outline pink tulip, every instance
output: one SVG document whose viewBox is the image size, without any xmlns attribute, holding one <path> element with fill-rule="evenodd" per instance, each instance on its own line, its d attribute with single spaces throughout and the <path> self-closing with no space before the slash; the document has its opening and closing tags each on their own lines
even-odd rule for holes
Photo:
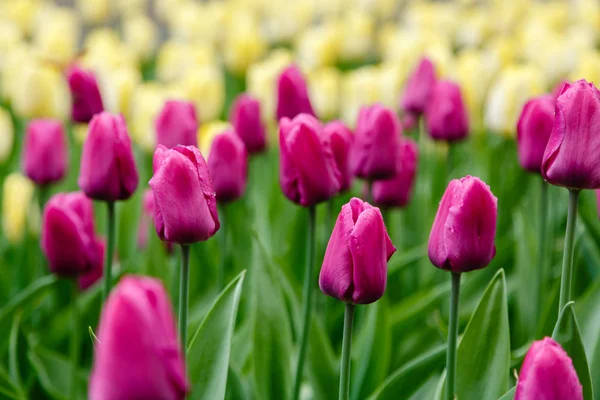
<svg viewBox="0 0 600 400">
<path fill-rule="evenodd" d="M 63 179 L 67 170 L 68 160 L 67 139 L 62 125 L 59 121 L 47 119 L 43 120 L 33 120 L 28 124 L 25 135 L 23 155 L 23 168 L 25 173 L 32 181 L 41 186 L 57 182 Z"/>
<path fill-rule="evenodd" d="M 517 138 L 519 161 L 522 168 L 532 172 L 540 173 L 544 152 L 554 124 L 554 118 L 555 98 L 550 95 L 545 95 L 529 100 L 525 105 L 521 113 L 517 126 Z"/>
<path fill-rule="evenodd" d="M 400 108 L 405 111 L 412 113 L 417 116 L 419 116 L 424 112 L 429 99 L 430 94 L 436 80 L 436 76 L 435 67 L 431 61 L 427 58 L 423 57 L 409 78 L 403 92 Z"/>
<path fill-rule="evenodd" d="M 104 241 L 100 239 L 95 239 L 95 246 L 96 256 L 94 257 L 95 263 L 91 267 L 91 269 L 87 272 L 80 274 L 77 281 L 78 286 L 81 291 L 85 291 L 93 285 L 100 280 L 103 274 L 104 264 L 105 250 L 106 246 Z"/>
<path fill-rule="evenodd" d="M 157 137 L 157 143 L 171 149 L 177 145 L 192 146 L 197 146 L 197 138 L 198 122 L 195 108 L 193 103 L 185 101 L 175 100 L 168 100 L 164 105 L 161 111 L 155 121 L 155 129 Z"/>
<path fill-rule="evenodd" d="M 462 96 L 460 87 L 456 83 L 446 80 L 439 80 L 432 87 L 424 114 L 426 130 L 434 140 L 441 140 L 449 142 L 457 141 L 466 138 L 469 132 L 469 128 L 468 113 Z"/>
<path fill-rule="evenodd" d="M 418 148 L 416 142 L 408 138 L 402 140 L 399 153 L 396 158 L 398 172 L 393 178 L 373 182 L 372 189 L 372 193 L 375 204 L 384 207 L 404 207 L 409 203 L 414 185 L 418 158 Z"/>
<path fill-rule="evenodd" d="M 340 121 L 334 121 L 324 125 L 324 135 L 328 138 L 334 157 L 336 164 L 341 176 L 340 185 L 340 192 L 345 192 L 351 188 L 353 176 L 349 162 L 350 150 L 354 140 L 354 136 L 348 127 L 347 127 Z"/>
<path fill-rule="evenodd" d="M 303 113 L 315 116 L 310 100 L 306 83 L 299 69 L 295 66 L 291 65 L 284 70 L 279 77 L 277 84 L 277 120 L 285 117 L 292 119 L 298 115 Z"/>
<path fill-rule="evenodd" d="M 211 175 L 213 185 L 218 201 L 222 203 L 226 203 L 240 198 L 244 193 L 246 188 L 248 159 L 247 152 L 244 143 L 236 134 L 231 131 L 226 131 L 214 137 L 208 161 L 208 169 Z"/>
<path fill-rule="evenodd" d="M 266 137 L 265 128 L 261 118 L 261 112 L 259 100 L 246 93 L 241 93 L 235 100 L 232 106 L 229 119 L 234 128 L 234 132 L 242 139 L 249 154 L 261 153 L 266 147 Z"/>
<path fill-rule="evenodd" d="M 100 113 L 104 110 L 101 96 L 96 79 L 93 73 L 85 70 L 76 65 L 72 65 L 67 71 L 67 78 L 72 97 L 72 120 L 76 122 L 86 123 L 90 121 L 96 114 Z"/>
</svg>

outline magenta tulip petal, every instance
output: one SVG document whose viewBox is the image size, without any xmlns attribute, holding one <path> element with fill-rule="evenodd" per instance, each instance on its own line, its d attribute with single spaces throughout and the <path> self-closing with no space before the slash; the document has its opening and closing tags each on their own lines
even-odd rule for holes
<svg viewBox="0 0 600 400">
<path fill-rule="evenodd" d="M 101 113 L 104 109 L 102 100 L 95 76 L 92 72 L 86 71 L 73 64 L 67 71 L 67 79 L 70 89 L 72 97 L 72 120 L 78 122 L 87 123 L 97 114 Z"/>
<path fill-rule="evenodd" d="M 279 77 L 277 84 L 277 119 L 279 120 L 284 117 L 292 119 L 301 114 L 306 114 L 315 116 L 310 100 L 306 83 L 302 74 L 297 67 L 292 65 L 286 68 Z"/>
<path fill-rule="evenodd" d="M 211 175 L 213 187 L 216 193 L 217 200 L 224 203 L 239 199 L 244 193 L 246 188 L 248 157 L 245 145 L 241 139 L 230 130 L 216 136 L 213 141 L 208 161 L 208 169 Z"/>
<path fill-rule="evenodd" d="M 404 207 L 409 203 L 413 190 L 418 160 L 418 151 L 417 144 L 411 139 L 403 139 L 396 159 L 398 171 L 395 176 L 389 179 L 375 181 L 372 185 L 372 193 L 374 202 L 378 205 L 388 207 Z"/>
<path fill-rule="evenodd" d="M 422 58 L 417 66 L 408 80 L 403 93 L 401 101 L 401 109 L 414 115 L 419 116 L 424 112 L 432 89 L 436 80 L 436 74 L 434 64 L 426 57 Z"/>
<path fill-rule="evenodd" d="M 465 139 L 468 135 L 469 131 L 469 125 L 467 109 L 463 99 L 460 87 L 456 83 L 446 80 L 441 80 L 436 82 L 431 90 L 424 115 L 426 129 L 430 136 L 435 140 L 440 140 L 451 142 Z"/>
<path fill-rule="evenodd" d="M 229 119 L 233 126 L 236 134 L 242 139 L 249 154 L 253 154 L 261 152 L 266 148 L 266 137 L 265 128 L 261 118 L 260 102 L 249 94 L 243 93 L 236 98 L 232 106 Z"/>
<path fill-rule="evenodd" d="M 164 105 L 161 111 L 155 121 L 155 129 L 157 137 L 157 144 L 163 145 L 168 148 L 172 148 L 178 145 L 189 146 L 197 146 L 197 140 L 198 120 L 194 104 L 190 102 L 177 100 L 168 100 Z"/>
<path fill-rule="evenodd" d="M 554 118 L 555 98 L 549 94 L 532 99 L 526 103 L 521 113 L 517 126 L 517 139 L 519 160 L 521 167 L 529 171 L 540 173 L 544 152 L 554 124 Z"/>
<path fill-rule="evenodd" d="M 28 124 L 25 136 L 23 155 L 23 169 L 26 175 L 34 182 L 38 185 L 47 185 L 62 180 L 66 173 L 68 162 L 67 139 L 62 125 L 60 121 L 52 120 L 33 120 Z"/>
</svg>

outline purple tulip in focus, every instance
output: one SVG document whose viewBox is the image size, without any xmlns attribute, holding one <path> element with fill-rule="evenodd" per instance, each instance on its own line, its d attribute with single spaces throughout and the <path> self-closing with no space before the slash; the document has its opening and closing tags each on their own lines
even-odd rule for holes
<svg viewBox="0 0 600 400">
<path fill-rule="evenodd" d="M 528 351 L 520 371 L 514 400 L 583 400 L 582 386 L 577 376 L 572 360 L 559 344 L 551 338 L 547 337 L 541 340 L 534 342 Z"/>
<path fill-rule="evenodd" d="M 159 144 L 155 152 L 153 162 L 154 174 L 149 184 L 153 191 L 155 202 L 155 214 L 154 221 L 157 233 L 161 240 L 181 244 L 188 244 L 206 240 L 215 234 L 220 225 L 217 213 L 216 196 L 214 192 L 206 163 L 199 150 L 192 146 L 177 146 L 171 150 Z"/>
<path fill-rule="evenodd" d="M 519 161 L 522 168 L 532 172 L 540 173 L 544 152 L 554 124 L 554 114 L 555 100 L 553 96 L 549 95 L 545 95 L 529 100 L 525 105 L 518 120 L 517 129 L 517 138 Z"/>
<path fill-rule="evenodd" d="M 176 331 L 175 320 L 169 298 L 161 282 L 153 278 L 138 276 L 125 276 L 111 293 L 103 308 L 98 329 L 98 343 L 95 347 L 94 361 L 89 384 L 89 400 L 119 400 L 142 399 L 183 400 L 190 389 L 186 376 L 184 359 Z"/>
<path fill-rule="evenodd" d="M 197 138 L 198 122 L 195 108 L 193 103 L 179 100 L 171 100 L 166 101 L 161 111 L 155 119 L 155 129 L 157 137 L 157 143 L 171 149 L 177 145 L 190 146 L 197 146 Z"/>
<path fill-rule="evenodd" d="M 453 82 L 446 80 L 439 80 L 433 85 L 424 114 L 426 130 L 434 140 L 441 140 L 449 142 L 457 141 L 466 138 L 469 132 L 469 128 L 468 113 L 461 92 L 460 86 Z"/>
<path fill-rule="evenodd" d="M 434 65 L 428 58 L 423 57 L 409 78 L 405 87 L 401 100 L 400 108 L 404 111 L 419 116 L 424 112 L 428 102 L 430 94 L 436 80 L 436 74 Z"/>
<path fill-rule="evenodd" d="M 229 130 L 216 136 L 213 141 L 208 161 L 208 167 L 218 202 L 223 203 L 229 202 L 240 198 L 244 193 L 246 188 L 248 159 L 247 152 L 243 142 L 236 134 Z"/>
<path fill-rule="evenodd" d="M 330 144 L 323 132 L 322 124 L 314 117 L 306 114 L 300 114 L 292 120 L 284 117 L 280 122 L 279 134 L 280 138 L 280 184 L 284 195 L 292 201 L 305 207 L 309 207 L 329 199 L 337 194 L 340 188 L 340 176 Z"/>
<path fill-rule="evenodd" d="M 31 121 L 28 125 L 25 134 L 23 157 L 22 159 L 24 172 L 30 179 L 38 185 L 42 186 L 57 182 L 63 179 L 66 173 L 68 162 L 67 139 L 61 122 L 55 120 L 45 119 Z"/>
<path fill-rule="evenodd" d="M 277 87 L 277 113 L 276 115 L 278 120 L 285 117 L 292 119 L 303 113 L 315 116 L 310 100 L 306 83 L 301 71 L 295 66 L 291 65 L 284 70 L 278 78 Z"/>
<path fill-rule="evenodd" d="M 389 237 L 381 214 L 379 209 L 357 198 L 353 198 L 343 206 L 335 225 L 327 247 L 319 278 L 319 285 L 323 293 L 327 295 L 348 303 L 359 304 L 368 304 L 376 301 L 381 298 L 385 290 L 387 278 L 387 263 L 396 250 Z"/>
<path fill-rule="evenodd" d="M 404 207 L 409 203 L 413 190 L 418 160 L 418 148 L 416 142 L 408 138 L 402 140 L 399 152 L 396 158 L 398 173 L 392 178 L 373 182 L 372 189 L 372 194 L 374 202 L 379 206 L 386 207 Z"/>
<path fill-rule="evenodd" d="M 428 245 L 428 252 L 430 260 L 436 267 L 458 273 L 484 268 L 491 262 L 496 252 L 494 242 L 496 231 L 497 209 L 497 199 L 486 184 L 478 178 L 468 176 L 460 179 L 455 179 L 450 182 L 442 198 L 433 223 Z"/>
<path fill-rule="evenodd" d="M 101 96 L 95 76 L 91 71 L 86 71 L 76 65 L 72 65 L 67 71 L 67 78 L 72 97 L 72 120 L 76 122 L 85 123 L 89 122 L 96 114 L 100 113 L 104 110 Z"/>
<path fill-rule="evenodd" d="M 340 192 L 345 192 L 351 188 L 353 176 L 349 162 L 350 150 L 354 140 L 354 136 L 350 129 L 344 125 L 341 121 L 333 121 L 324 125 L 324 134 L 328 138 L 341 179 L 340 182 Z"/>
<path fill-rule="evenodd" d="M 123 116 L 102 112 L 94 117 L 90 123 L 88 134 L 83 147 L 78 185 L 90 198 L 112 202 L 129 198 L 137 188 L 138 182 L 138 173 L 136 167 L 131 144 Z"/>
<path fill-rule="evenodd" d="M 229 119 L 234 128 L 235 133 L 242 139 L 249 154 L 253 154 L 261 152 L 266 148 L 266 136 L 264 124 L 262 122 L 260 104 L 259 100 L 248 94 L 242 92 L 235 100 L 232 106 Z"/>
</svg>

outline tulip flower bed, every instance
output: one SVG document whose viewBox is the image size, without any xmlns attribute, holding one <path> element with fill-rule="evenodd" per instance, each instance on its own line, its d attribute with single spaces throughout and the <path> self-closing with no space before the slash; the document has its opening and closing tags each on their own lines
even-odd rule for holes
<svg viewBox="0 0 600 400">
<path fill-rule="evenodd" d="M 58 7 L 49 1 L 18 0 L 0 7 L 0 46 L 7 54 L 0 62 L 0 399 L 182 400 L 432 399 L 437 400 L 593 400 L 600 397 L 600 95 L 592 80 L 600 70 L 596 34 L 600 29 L 577 7 L 564 25 L 574 29 L 590 23 L 577 44 L 580 57 L 569 67 L 540 58 L 531 37 L 553 38 L 557 59 L 566 58 L 553 24 L 564 9 L 561 2 L 506 7 L 527 19 L 507 18 L 508 27 L 520 26 L 523 44 L 509 42 L 499 21 L 482 30 L 496 38 L 478 42 L 445 16 L 462 16 L 474 30 L 502 7 L 414 1 L 402 8 L 377 0 L 358 12 L 337 10 L 349 21 L 336 20 L 325 6 L 311 5 L 312 18 L 302 23 L 308 2 L 208 2 L 157 0 L 153 19 L 137 1 L 117 6 L 122 32 L 92 26 L 110 23 L 109 0 L 79 1 L 76 8 Z M 86 22 L 82 48 L 78 47 L 79 17 Z M 356 33 L 377 30 L 383 49 L 376 49 L 374 36 Z M 33 29 L 24 22 L 28 17 L 47 22 Z M 452 46 L 444 38 L 448 24 L 454 25 Z M 221 36 L 214 20 L 230 24 Z"/>
</svg>

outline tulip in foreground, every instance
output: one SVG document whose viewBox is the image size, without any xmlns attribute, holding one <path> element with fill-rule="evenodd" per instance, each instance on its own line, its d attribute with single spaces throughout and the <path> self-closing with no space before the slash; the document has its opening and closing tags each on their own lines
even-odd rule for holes
<svg viewBox="0 0 600 400">
<path fill-rule="evenodd" d="M 426 107 L 424 116 L 426 129 L 430 136 L 435 140 L 440 140 L 448 142 L 453 142 L 465 139 L 469 132 L 469 122 L 467 109 L 461 91 L 460 86 L 451 81 L 445 80 L 439 80 L 432 87 Z"/>
<path fill-rule="evenodd" d="M 261 106 L 259 100 L 248 94 L 244 93 L 236 98 L 230 111 L 229 120 L 233 126 L 235 132 L 242 140 L 249 154 L 261 153 L 266 147 L 266 137 L 265 128 L 261 118 Z"/>
<path fill-rule="evenodd" d="M 292 65 L 283 70 L 277 81 L 277 119 L 279 120 L 285 117 L 292 119 L 301 114 L 306 114 L 315 116 L 310 100 L 306 82 L 301 72 L 296 66 Z"/>
<path fill-rule="evenodd" d="M 86 123 L 90 121 L 96 114 L 101 113 L 104 109 L 101 96 L 96 79 L 93 73 L 85 70 L 73 64 L 67 71 L 67 76 L 72 98 L 72 120 L 76 122 Z"/>
<path fill-rule="evenodd" d="M 423 57 L 409 78 L 405 87 L 401 100 L 401 109 L 414 115 L 419 116 L 424 112 L 430 96 L 431 92 L 436 80 L 435 66 L 433 64 L 428 58 Z"/>
<path fill-rule="evenodd" d="M 418 159 L 418 150 L 417 143 L 411 139 L 402 139 L 398 155 L 396 156 L 397 168 L 397 172 L 395 176 L 389 179 L 374 181 L 372 187 L 372 196 L 375 204 L 384 207 L 404 207 L 409 203 L 412 193 L 415 181 Z"/>
<path fill-rule="evenodd" d="M 233 132 L 229 130 L 216 136 L 213 141 L 208 161 L 208 166 L 216 196 L 218 202 L 225 203 L 233 201 L 241 197 L 245 193 L 247 178 L 248 156 L 243 141 Z"/>
<path fill-rule="evenodd" d="M 139 276 L 127 276 L 115 287 L 103 308 L 98 329 L 98 342 L 95 347 L 94 363 L 91 374 L 89 386 L 89 399 L 96 400 L 159 399 L 164 400 L 183 400 L 189 391 L 189 385 L 186 377 L 184 355 L 177 338 L 176 327 L 168 295 L 160 281 L 152 278 Z"/>
<path fill-rule="evenodd" d="M 494 243 L 496 231 L 497 211 L 497 199 L 486 184 L 478 178 L 468 176 L 450 182 L 443 196 L 433 223 L 428 245 L 428 251 L 429 257 L 434 266 L 452 272 L 452 284 L 449 322 L 447 360 L 446 399 L 450 400 L 454 399 L 455 393 L 456 371 L 456 347 L 458 332 L 458 310 L 461 273 L 483 268 L 489 264 L 495 255 L 496 251 Z"/>
<path fill-rule="evenodd" d="M 26 130 L 25 137 L 23 155 L 23 169 L 25 173 L 33 182 L 42 187 L 58 182 L 63 179 L 66 173 L 68 163 L 67 142 L 64 130 L 62 125 L 58 120 L 34 120 L 29 123 Z"/>
<path fill-rule="evenodd" d="M 155 129 L 157 137 L 156 143 L 164 146 L 171 149 L 177 145 L 192 146 L 197 146 L 197 139 L 198 121 L 194 104 L 190 102 L 177 100 L 170 100 L 165 102 L 164 106 L 156 118 L 155 123 Z"/>
<path fill-rule="evenodd" d="M 387 263 L 396 250 L 389 237 L 381 214 L 379 209 L 357 198 L 352 198 L 349 203 L 343 206 L 335 225 L 327 247 L 319 278 L 319 286 L 323 293 L 346 303 L 341 366 L 339 399 L 344 400 L 349 399 L 350 379 L 350 360 L 353 318 L 355 305 L 372 303 L 381 298 L 385 290 L 387 278 Z"/>
<path fill-rule="evenodd" d="M 533 343 L 526 356 L 520 371 L 514 400 L 583 400 L 583 390 L 572 361 L 560 345 L 551 338 L 547 337 Z"/>
</svg>

